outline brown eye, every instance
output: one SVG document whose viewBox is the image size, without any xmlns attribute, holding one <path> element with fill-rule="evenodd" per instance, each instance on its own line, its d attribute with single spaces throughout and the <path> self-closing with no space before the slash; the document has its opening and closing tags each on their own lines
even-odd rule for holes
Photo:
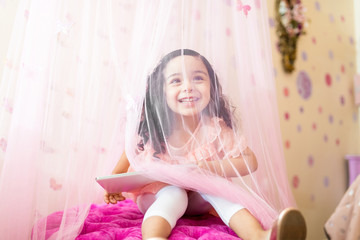
<svg viewBox="0 0 360 240">
<path fill-rule="evenodd" d="M 193 80 L 196 81 L 201 81 L 205 79 L 201 76 L 195 76 Z"/>
<path fill-rule="evenodd" d="M 170 84 L 174 84 L 179 83 L 182 81 L 178 78 L 175 78 L 170 80 Z"/>
</svg>

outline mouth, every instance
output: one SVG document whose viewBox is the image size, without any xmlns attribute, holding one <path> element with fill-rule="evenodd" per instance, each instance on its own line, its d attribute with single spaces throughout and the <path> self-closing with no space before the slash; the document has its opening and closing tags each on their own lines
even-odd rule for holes
<svg viewBox="0 0 360 240">
<path fill-rule="evenodd" d="M 190 103 L 198 101 L 200 99 L 197 97 L 184 97 L 186 98 L 182 98 L 178 100 L 180 103 Z"/>
</svg>

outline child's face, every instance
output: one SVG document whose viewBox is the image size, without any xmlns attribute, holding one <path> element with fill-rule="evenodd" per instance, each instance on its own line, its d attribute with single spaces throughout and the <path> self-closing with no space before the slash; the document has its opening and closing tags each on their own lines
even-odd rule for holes
<svg viewBox="0 0 360 240">
<path fill-rule="evenodd" d="M 173 112 L 183 116 L 193 116 L 202 112 L 207 106 L 210 100 L 210 80 L 208 72 L 205 65 L 199 57 L 189 56 L 186 55 L 177 57 L 169 61 L 163 73 L 165 78 L 165 84 L 164 88 L 166 96 L 166 100 L 169 107 Z"/>
</svg>

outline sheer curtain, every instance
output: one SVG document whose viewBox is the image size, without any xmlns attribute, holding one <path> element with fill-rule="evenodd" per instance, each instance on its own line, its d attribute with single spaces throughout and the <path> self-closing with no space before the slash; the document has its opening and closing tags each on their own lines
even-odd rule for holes
<svg viewBox="0 0 360 240">
<path fill-rule="evenodd" d="M 228 0 L 218 1 L 162 0 L 155 1 L 109 0 L 105 1 L 35 0 L 22 0 L 19 4 L 7 58 L 8 63 L 1 80 L 0 133 L 1 144 L 0 155 L 0 236 L 15 239 L 46 239 L 73 239 L 79 234 L 91 203 L 101 203 L 103 191 L 94 180 L 95 176 L 109 175 L 125 148 L 131 163 L 136 170 L 146 171 L 149 176 L 165 182 L 209 193 L 242 203 L 259 219 L 265 228 L 270 227 L 278 212 L 285 207 L 295 205 L 288 184 L 281 143 L 269 37 L 266 1 L 232 1 Z M 259 167 L 253 174 L 228 181 L 221 177 L 185 168 L 179 171 L 166 164 L 145 165 L 134 152 L 148 77 L 163 56 L 174 50 L 184 48 L 193 49 L 208 59 L 217 74 L 224 93 L 235 107 L 234 119 L 238 119 L 238 126 L 257 158 Z M 47 223 L 44 217 L 55 211 L 63 211 L 60 230 L 50 236 L 46 234 Z"/>
</svg>

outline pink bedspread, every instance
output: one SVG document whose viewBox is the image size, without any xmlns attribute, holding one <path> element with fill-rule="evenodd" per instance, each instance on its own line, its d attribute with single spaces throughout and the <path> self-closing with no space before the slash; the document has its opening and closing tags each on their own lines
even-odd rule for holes
<svg viewBox="0 0 360 240">
<path fill-rule="evenodd" d="M 92 205 L 88 216 L 85 221 L 83 229 L 81 233 L 76 239 L 78 240 L 101 239 L 108 240 L 127 239 L 132 240 L 141 239 L 141 224 L 143 216 L 138 209 L 135 203 L 129 200 L 127 200 L 114 205 L 107 205 L 103 204 L 99 205 Z M 209 214 L 205 215 L 192 217 L 184 217 L 179 220 L 169 239 L 172 240 L 188 240 L 197 239 L 206 240 L 204 239 L 228 240 L 239 239 L 233 231 L 225 225 L 223 223 L 220 218 L 219 218 Z M 47 234 L 48 238 L 57 229 L 56 222 L 61 219 L 62 212 L 52 214 L 47 217 L 48 221 L 48 227 Z"/>
</svg>

